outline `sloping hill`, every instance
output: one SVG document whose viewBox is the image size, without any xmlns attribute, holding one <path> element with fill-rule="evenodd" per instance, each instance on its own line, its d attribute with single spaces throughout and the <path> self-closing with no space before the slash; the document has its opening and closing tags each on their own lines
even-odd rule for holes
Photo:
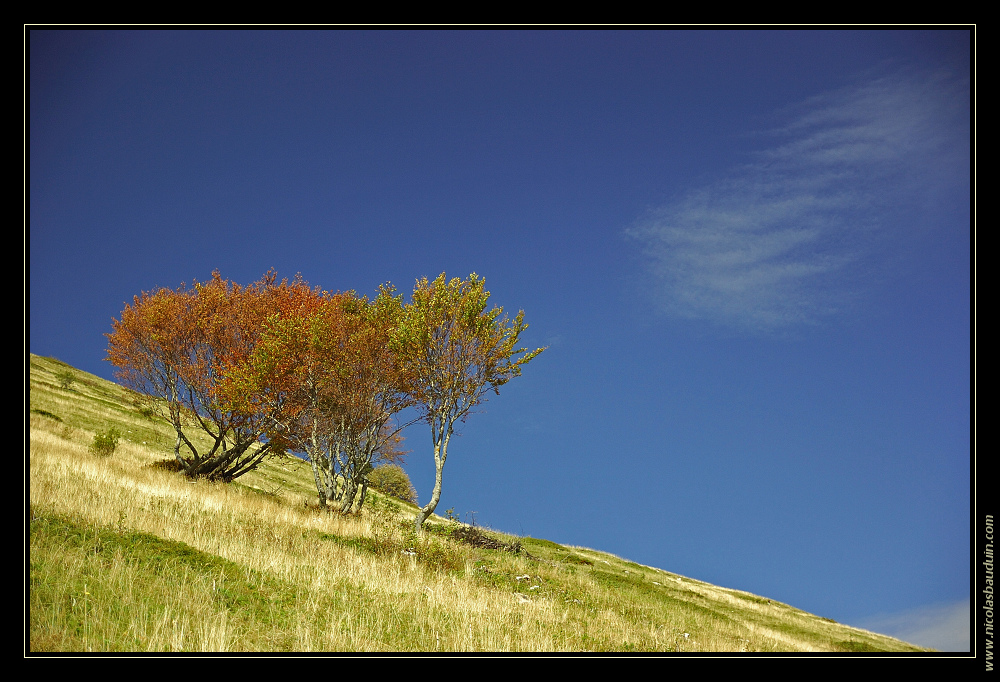
<svg viewBox="0 0 1000 682">
<path fill-rule="evenodd" d="M 275 459 L 230 485 L 188 480 L 162 464 L 172 458 L 173 435 L 169 424 L 137 406 L 123 388 L 52 359 L 30 355 L 28 554 L 29 652 L 66 651 L 431 651 L 659 652 L 926 651 L 898 640 L 836 623 L 760 596 L 723 588 L 593 550 L 475 529 L 436 517 L 421 537 L 412 532 L 413 506 L 372 492 L 361 515 L 342 516 L 317 509 L 310 465 L 295 458 Z M 124 435 L 112 456 L 92 454 L 93 435 L 114 427 Z"/>
</svg>

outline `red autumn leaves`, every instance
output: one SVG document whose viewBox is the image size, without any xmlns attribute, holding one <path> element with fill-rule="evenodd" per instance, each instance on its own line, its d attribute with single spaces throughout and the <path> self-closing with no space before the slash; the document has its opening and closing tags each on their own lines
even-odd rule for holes
<svg viewBox="0 0 1000 682">
<path fill-rule="evenodd" d="M 499 308 L 486 311 L 487 293 L 476 274 L 465 280 L 419 280 L 409 305 L 386 284 L 372 301 L 351 292 L 332 294 L 310 286 L 300 279 L 278 281 L 273 271 L 246 288 L 223 279 L 216 271 L 209 282 L 140 294 L 112 324 L 107 355 L 122 383 L 140 393 L 171 422 L 176 432 L 175 457 L 186 474 L 229 481 L 256 467 L 264 457 L 289 451 L 305 453 L 312 464 L 319 501 L 348 511 L 363 504 L 367 475 L 379 459 L 393 459 L 400 437 L 392 418 L 406 407 L 415 406 L 420 418 L 432 426 L 438 475 L 429 514 L 440 495 L 440 474 L 453 424 L 484 398 L 486 389 L 496 390 L 542 349 L 517 359 L 516 338 L 525 327 L 523 313 L 510 323 Z M 204 435 L 193 442 L 191 435 L 195 429 Z"/>
</svg>

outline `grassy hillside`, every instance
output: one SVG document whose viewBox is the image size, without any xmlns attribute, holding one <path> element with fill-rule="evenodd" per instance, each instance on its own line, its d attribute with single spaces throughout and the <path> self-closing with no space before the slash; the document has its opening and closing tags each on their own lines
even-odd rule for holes
<svg viewBox="0 0 1000 682">
<path fill-rule="evenodd" d="M 361 515 L 345 516 L 318 510 L 309 464 L 293 458 L 276 460 L 228 485 L 188 480 L 161 465 L 172 457 L 173 436 L 168 423 L 139 409 L 123 388 L 52 359 L 30 355 L 29 547 L 29 651 L 432 651 L 659 652 L 924 651 L 899 640 L 839 624 L 759 596 L 715 586 L 590 549 L 472 529 L 437 517 L 421 537 L 411 532 L 414 506 L 371 493 Z M 95 434 L 114 426 L 124 435 L 114 455 L 102 457 L 88 451 Z"/>
</svg>

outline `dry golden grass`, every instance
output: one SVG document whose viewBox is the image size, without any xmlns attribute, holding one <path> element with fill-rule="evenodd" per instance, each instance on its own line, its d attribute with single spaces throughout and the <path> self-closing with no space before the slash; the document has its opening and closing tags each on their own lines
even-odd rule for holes
<svg viewBox="0 0 1000 682">
<path fill-rule="evenodd" d="M 56 387 L 45 359 L 33 356 L 29 462 L 30 520 L 29 647 L 31 651 L 443 651 L 455 652 L 558 651 L 755 651 L 918 650 L 897 640 L 843 626 L 759 597 L 706 584 L 595 551 L 523 538 L 524 547 L 537 558 L 469 547 L 432 532 L 418 538 L 410 533 L 411 507 L 374 495 L 362 514 L 349 517 L 317 510 L 314 505 L 308 464 L 277 460 L 233 485 L 193 481 L 152 465 L 169 455 L 168 434 L 123 402 L 115 404 L 115 389 L 94 377 L 86 391 L 69 392 Z M 111 457 L 92 456 L 87 447 L 95 432 L 113 423 L 127 435 Z"/>
<path fill-rule="evenodd" d="M 471 580 L 443 573 L 402 554 L 380 557 L 335 543 L 318 541 L 309 531 L 347 538 L 371 535 L 370 517 L 352 518 L 312 511 L 224 485 L 189 481 L 177 475 L 147 466 L 155 458 L 138 446 L 126 445 L 111 458 L 96 459 L 80 444 L 32 425 L 30 459 L 31 509 L 76 519 L 80 524 L 120 530 L 138 530 L 221 557 L 247 570 L 247 575 L 269 576 L 296 586 L 299 614 L 290 648 L 296 650 L 348 651 L 437 648 L 452 651 L 554 650 L 555 646 L 542 624 L 553 620 L 552 604 L 542 601 L 523 603 L 513 594 L 482 588 Z M 170 597 L 161 613 L 138 612 L 130 627 L 149 650 L 241 650 L 244 644 L 268 639 L 264 633 L 241 633 L 239 640 L 229 635 L 226 610 L 207 608 L 203 593 L 209 585 L 164 586 Z M 150 579 L 119 558 L 98 572 L 103 588 L 127 604 L 134 585 L 146 585 Z M 320 612 L 320 605 L 332 602 L 349 603 L 353 595 L 364 595 L 365 607 Z M 65 568 L 78 575 L 80 557 Z M 113 640 L 118 633 L 105 633 L 102 638 Z M 40 636 L 52 642 L 52 632 Z"/>
</svg>

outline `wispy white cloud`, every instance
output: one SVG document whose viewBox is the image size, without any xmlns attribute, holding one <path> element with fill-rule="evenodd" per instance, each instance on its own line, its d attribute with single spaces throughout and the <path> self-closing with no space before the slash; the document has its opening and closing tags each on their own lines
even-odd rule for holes
<svg viewBox="0 0 1000 682">
<path fill-rule="evenodd" d="M 910 643 L 946 652 L 966 652 L 971 650 L 970 611 L 970 600 L 966 599 L 958 602 L 931 605 L 897 614 L 877 616 L 855 625 L 864 629 L 888 635 Z"/>
<path fill-rule="evenodd" d="M 920 197 L 958 167 L 968 148 L 967 130 L 962 129 L 968 95 L 967 86 L 943 75 L 884 77 L 810 99 L 786 113 L 789 124 L 760 134 L 768 143 L 749 163 L 734 168 L 716 182 L 692 191 L 651 212 L 626 232 L 643 244 L 658 288 L 658 298 L 667 313 L 761 331 L 817 321 L 846 307 L 863 288 L 867 261 L 900 237 L 892 217 L 897 208 Z"/>
</svg>

